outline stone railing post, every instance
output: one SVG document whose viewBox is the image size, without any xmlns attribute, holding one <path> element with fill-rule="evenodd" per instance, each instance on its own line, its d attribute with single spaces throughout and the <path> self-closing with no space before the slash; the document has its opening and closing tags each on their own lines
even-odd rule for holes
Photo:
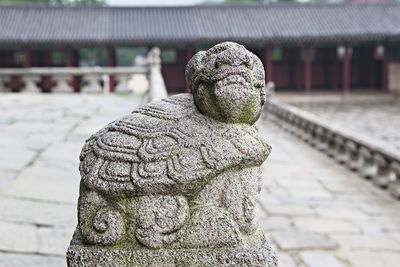
<svg viewBox="0 0 400 267">
<path fill-rule="evenodd" d="M 400 162 L 392 162 L 390 166 L 393 176 L 391 177 L 391 181 L 388 186 L 390 192 L 392 196 L 398 199 L 400 199 Z"/>
<path fill-rule="evenodd" d="M 70 85 L 69 83 L 72 77 L 71 75 L 65 74 L 56 74 L 52 76 L 52 78 L 56 83 L 55 87 L 52 88 L 52 92 L 57 93 L 69 93 L 73 92 L 74 89 Z"/>
<path fill-rule="evenodd" d="M 327 135 L 327 131 L 323 128 L 319 126 L 317 126 L 315 132 L 315 141 L 313 145 L 319 150 L 321 151 L 325 151 L 326 150 L 328 146 L 328 142 L 327 138 L 330 137 Z"/>
<path fill-rule="evenodd" d="M 343 164 L 349 159 L 349 155 L 346 150 L 345 142 L 344 138 L 338 135 L 334 137 L 335 151 L 334 158 L 338 163 Z"/>
<path fill-rule="evenodd" d="M 153 47 L 149 52 L 147 56 L 147 60 L 149 68 L 149 75 L 148 73 L 149 79 L 149 102 L 160 100 L 168 97 L 167 91 L 161 71 L 161 59 L 160 55 L 161 53 L 159 47 Z"/>
<path fill-rule="evenodd" d="M 377 162 L 374 159 L 373 153 L 367 148 L 362 146 L 359 150 L 359 169 L 358 171 L 361 176 L 370 179 L 374 177 L 376 175 L 378 168 Z"/>
<path fill-rule="evenodd" d="M 130 114 L 110 124 L 87 139 L 80 156 L 80 168 L 81 180 L 78 204 L 78 224 L 67 252 L 68 267 L 83 266 L 232 266 L 277 267 L 277 259 L 256 219 L 256 205 L 261 184 L 261 165 L 271 152 L 271 147 L 259 134 L 255 124 L 264 105 L 260 98 L 263 88 L 238 83 L 228 88 L 221 87 L 221 83 L 228 82 L 239 75 L 264 82 L 262 63 L 257 57 L 242 46 L 231 42 L 225 42 L 207 51 L 210 58 L 204 57 L 205 53 L 199 53 L 188 63 L 186 77 L 193 90 L 193 94 L 180 94 L 145 105 Z M 216 69 L 215 61 L 225 64 L 225 68 Z M 255 62 L 253 66 L 243 68 L 244 62 Z M 218 98 L 214 98 L 213 92 L 218 92 Z M 213 80 L 214 76 L 223 78 Z M 241 90 L 236 90 L 238 86 L 242 86 Z"/>
<path fill-rule="evenodd" d="M 302 133 L 301 137 L 303 141 L 308 142 L 309 142 L 312 137 L 312 134 L 313 124 L 309 122 L 305 121 L 303 121 L 302 126 L 303 133 Z"/>
<path fill-rule="evenodd" d="M 346 163 L 346 165 L 349 169 L 353 171 L 357 171 L 359 169 L 359 165 L 358 148 L 355 142 L 351 141 L 352 140 L 347 140 L 345 144 L 346 153 L 348 154 L 348 159 Z"/>
<path fill-rule="evenodd" d="M 377 168 L 375 174 L 372 178 L 374 184 L 379 187 L 383 188 L 387 187 L 390 182 L 393 181 L 393 176 L 394 174 L 389 162 L 388 161 L 384 156 L 376 152 L 373 156 L 373 161 L 376 163 L 374 164 Z"/>
<path fill-rule="evenodd" d="M 7 81 L 8 83 L 10 78 L 8 77 L 10 76 L 0 75 L 0 76 L 0 93 L 3 92 L 8 92 L 9 90 L 6 85 Z"/>
<path fill-rule="evenodd" d="M 101 82 L 102 78 L 100 74 L 88 74 L 83 76 L 83 80 L 86 84 L 81 88 L 81 92 L 84 93 L 99 93 L 103 92 L 103 89 L 101 85 L 100 84 L 100 80 Z"/>
<path fill-rule="evenodd" d="M 128 85 L 128 82 L 132 75 L 126 74 L 119 74 L 115 76 L 117 77 L 116 78 L 117 84 L 115 88 L 115 92 L 122 93 L 126 93 L 133 92 L 129 89 Z"/>
<path fill-rule="evenodd" d="M 40 81 L 41 77 L 38 75 L 31 75 L 27 74 L 29 75 L 25 75 L 21 78 L 24 83 L 25 84 L 21 91 L 31 93 L 37 93 L 41 92 L 41 89 L 35 84 Z"/>
</svg>

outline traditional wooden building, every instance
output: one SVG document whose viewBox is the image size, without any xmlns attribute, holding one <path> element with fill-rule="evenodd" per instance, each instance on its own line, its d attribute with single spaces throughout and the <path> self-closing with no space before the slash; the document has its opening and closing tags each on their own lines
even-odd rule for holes
<svg viewBox="0 0 400 267">
<path fill-rule="evenodd" d="M 113 66 L 130 64 L 131 56 L 154 46 L 159 46 L 162 50 L 163 65 L 162 70 L 169 91 L 185 91 L 184 68 L 189 58 L 198 50 L 207 48 L 219 42 L 229 40 L 242 43 L 261 58 L 266 68 L 266 80 L 275 82 L 277 90 L 302 90 L 309 92 L 316 90 L 350 90 L 372 88 L 383 91 L 400 85 L 390 84 L 400 73 L 400 3 L 366 4 L 345 4 L 234 5 L 220 5 L 180 7 L 60 7 L 28 6 L 0 6 L 0 68 L 44 66 L 76 66 L 94 63 L 87 59 L 87 55 L 96 51 L 98 60 L 94 64 Z"/>
</svg>

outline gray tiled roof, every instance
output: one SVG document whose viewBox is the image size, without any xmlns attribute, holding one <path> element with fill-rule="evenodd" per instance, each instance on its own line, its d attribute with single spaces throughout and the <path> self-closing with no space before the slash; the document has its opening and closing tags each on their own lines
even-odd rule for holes
<svg viewBox="0 0 400 267">
<path fill-rule="evenodd" d="M 78 44 L 110 44 L 114 43 L 127 44 L 165 44 L 202 43 L 215 42 L 223 40 L 232 40 L 244 43 L 290 42 L 351 41 L 382 41 L 388 39 L 400 37 L 400 4 L 391 3 L 389 4 L 345 4 L 323 5 L 318 4 L 294 5 L 201 6 L 183 7 L 104 7 L 85 7 L 80 8 L 64 7 L 0 6 L 0 44 L 26 43 L 41 44 L 57 44 L 61 43 Z"/>
</svg>

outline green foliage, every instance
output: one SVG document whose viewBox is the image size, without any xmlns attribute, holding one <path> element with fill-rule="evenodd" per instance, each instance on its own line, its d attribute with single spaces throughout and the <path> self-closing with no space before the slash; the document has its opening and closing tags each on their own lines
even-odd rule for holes
<svg viewBox="0 0 400 267">
<path fill-rule="evenodd" d="M 277 3 L 275 2 L 282 3 L 296 3 L 299 1 L 295 0 L 224 0 L 225 3 L 232 4 L 249 4 L 253 3 L 258 4 L 262 4 Z M 302 2 L 316 2 L 319 0 L 306 0 Z"/>
<path fill-rule="evenodd" d="M 34 4 L 61 5 L 82 6 L 102 5 L 106 4 L 105 0 L 0 0 L 0 4 Z"/>
<path fill-rule="evenodd" d="M 264 3 L 264 1 L 262 0 L 225 0 L 226 3 L 235 3 L 233 4 L 242 3 Z"/>
<path fill-rule="evenodd" d="M 69 0 L 71 1 L 67 1 L 65 2 L 69 2 L 73 5 L 83 5 L 87 6 L 100 5 L 104 5 L 106 4 L 105 0 L 71 0 L 73 1 Z"/>
</svg>

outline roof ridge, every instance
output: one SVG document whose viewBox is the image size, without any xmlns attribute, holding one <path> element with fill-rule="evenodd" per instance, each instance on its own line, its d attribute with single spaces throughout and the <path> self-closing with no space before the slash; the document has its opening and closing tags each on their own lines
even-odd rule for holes
<svg viewBox="0 0 400 267">
<path fill-rule="evenodd" d="M 89 6 L 58 5 L 30 4 L 0 4 L 0 8 L 19 8 L 24 9 L 28 8 L 37 9 L 103 9 L 107 10 L 118 9 L 155 9 L 153 10 L 162 9 L 195 9 L 222 8 L 273 8 L 277 7 L 290 8 L 323 7 L 325 8 L 341 6 L 345 7 L 350 6 L 360 7 L 369 6 L 399 6 L 400 2 L 369 3 L 353 3 L 343 2 L 341 3 L 274 3 L 264 4 L 256 3 L 236 4 L 232 3 L 228 4 L 202 4 L 194 5 L 158 6 Z"/>
<path fill-rule="evenodd" d="M 224 40 L 230 40 L 246 43 L 252 42 L 262 45 L 273 42 L 280 43 L 305 42 L 333 42 L 337 43 L 354 41 L 367 42 L 383 42 L 389 40 L 400 40 L 400 3 L 389 3 L 385 4 L 335 4 L 325 5 L 321 4 L 293 5 L 289 4 L 257 5 L 205 5 L 170 7 L 85 7 L 26 5 L 14 5 L 0 6 L 0 41 L 0 45 L 20 44 L 39 44 L 52 45 L 64 43 L 68 45 L 75 44 L 96 45 L 100 44 L 143 45 L 167 45 L 185 42 L 199 44 L 212 43 Z"/>
</svg>

